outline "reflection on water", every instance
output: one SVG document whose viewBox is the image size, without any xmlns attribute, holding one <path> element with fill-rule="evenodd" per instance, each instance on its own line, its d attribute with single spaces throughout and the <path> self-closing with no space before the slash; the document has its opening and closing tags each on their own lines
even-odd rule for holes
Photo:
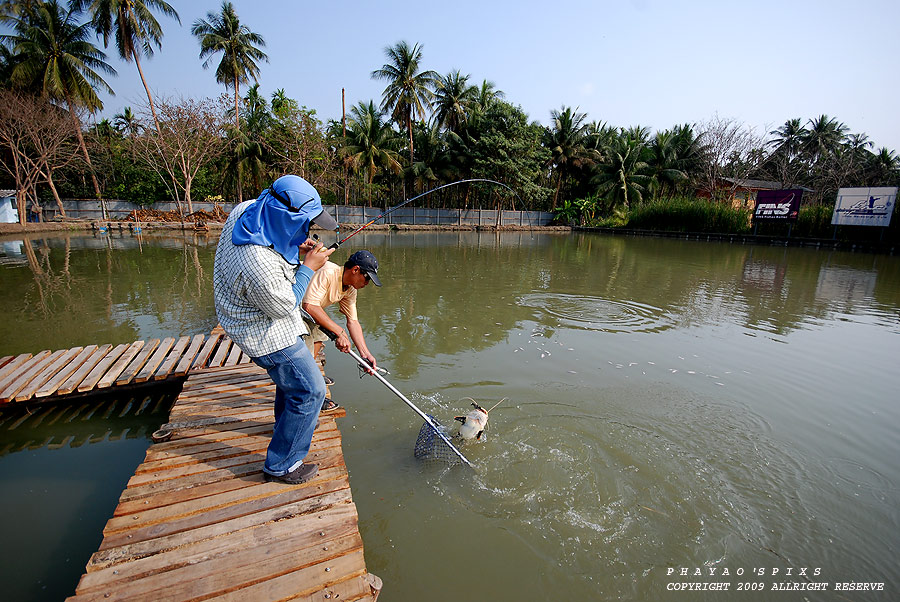
<svg viewBox="0 0 900 602">
<path fill-rule="evenodd" d="M 334 259 L 340 263 L 357 248 L 370 248 L 379 259 L 383 287 L 360 292 L 360 316 L 370 348 L 399 390 L 448 427 L 469 409 L 468 396 L 487 407 L 508 397 L 491 415 L 486 441 L 467 445 L 463 452 L 478 466 L 475 472 L 417 462 L 411 453 L 421 421 L 372 378 L 359 379 L 352 361 L 330 350 L 327 371 L 337 382 L 331 392 L 349 411 L 340 425 L 370 571 L 385 579 L 384 600 L 458 600 L 465 574 L 465 594 L 480 599 L 730 600 L 740 594 L 668 592 L 669 568 L 821 568 L 821 581 L 884 581 L 887 590 L 861 599 L 893 600 L 900 577 L 895 561 L 900 529 L 900 415 L 896 361 L 900 353 L 900 261 L 893 257 L 793 248 L 770 248 L 665 239 L 474 232 L 363 233 Z M 215 239 L 116 240 L 62 238 L 31 239 L 32 253 L 0 251 L 0 298 L 22 327 L 0 325 L 0 355 L 75 345 L 208 331 L 214 324 L 209 278 Z M 754 600 L 802 600 L 803 594 L 768 591 L 751 595 Z M 833 591 L 814 599 L 856 599 Z M 106 486 L 114 505 L 122 483 Z M 82 567 L 99 538 L 78 559 Z M 5 463 L 27 455 L 21 452 L 0 458 Z"/>
<path fill-rule="evenodd" d="M 15 546 L 15 553 L 8 553 L 0 567 L 5 599 L 21 601 L 34 600 L 60 600 L 72 594 L 90 555 L 100 544 L 103 528 L 115 508 L 118 497 L 146 451 L 151 433 L 167 420 L 175 394 L 157 389 L 139 396 L 94 397 L 70 404 L 12 405 L 0 410 L 0 480 L 4 494 L 0 499 L 0 531 L 7 546 Z"/>
</svg>

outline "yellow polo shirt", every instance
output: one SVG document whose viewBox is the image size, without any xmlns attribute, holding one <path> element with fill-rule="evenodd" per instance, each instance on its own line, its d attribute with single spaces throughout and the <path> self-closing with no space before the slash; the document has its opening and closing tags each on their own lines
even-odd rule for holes
<svg viewBox="0 0 900 602">
<path fill-rule="evenodd" d="M 357 296 L 357 289 L 351 286 L 346 291 L 342 290 L 342 279 L 343 267 L 328 260 L 323 267 L 316 271 L 306 290 L 303 302 L 325 308 L 335 303 L 339 303 L 340 311 L 349 319 L 358 321 L 356 304 Z"/>
</svg>

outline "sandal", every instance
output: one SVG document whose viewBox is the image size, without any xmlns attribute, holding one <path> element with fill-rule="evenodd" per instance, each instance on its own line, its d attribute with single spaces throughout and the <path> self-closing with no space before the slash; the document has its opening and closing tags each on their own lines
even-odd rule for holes
<svg viewBox="0 0 900 602">
<path fill-rule="evenodd" d="M 341 407 L 331 399 L 326 397 L 324 400 L 323 405 L 320 411 L 331 411 L 339 409 Z"/>
<path fill-rule="evenodd" d="M 330 386 L 335 384 L 335 381 L 328 376 L 327 375 L 323 375 L 324 379 L 326 385 Z"/>
</svg>

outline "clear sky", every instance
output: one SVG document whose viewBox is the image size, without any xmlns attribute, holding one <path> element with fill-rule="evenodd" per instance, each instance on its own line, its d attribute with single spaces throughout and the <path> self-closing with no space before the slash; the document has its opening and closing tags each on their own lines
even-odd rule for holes
<svg viewBox="0 0 900 602">
<path fill-rule="evenodd" d="M 532 119 L 547 125 L 552 109 L 575 106 L 589 118 L 617 127 L 646 126 L 655 131 L 679 124 L 704 122 L 715 115 L 738 120 L 764 133 L 792 118 L 811 119 L 824 113 L 843 121 L 853 133 L 866 133 L 876 146 L 900 151 L 900 120 L 897 116 L 900 3 L 896 0 L 757 0 L 753 2 L 678 0 L 572 1 L 453 0 L 448 2 L 377 1 L 233 0 L 241 22 L 264 37 L 270 62 L 261 64 L 260 89 L 268 99 L 278 87 L 326 120 L 341 118 L 341 88 L 346 90 L 347 106 L 372 99 L 379 103 L 385 83 L 371 79 L 370 74 L 385 63 L 384 48 L 402 40 L 423 46 L 422 68 L 445 74 L 456 68 L 477 84 L 488 78 Z M 198 42 L 189 32 L 194 21 L 222 6 L 212 0 L 171 1 L 182 23 L 157 15 L 164 29 L 163 48 L 143 64 L 151 89 L 160 96 L 215 96 L 226 90 L 215 82 L 214 69 L 202 70 Z M 125 64 L 111 47 L 106 53 L 119 75 L 108 79 L 117 96 L 104 98 L 106 117 L 145 99 L 134 64 Z"/>
</svg>

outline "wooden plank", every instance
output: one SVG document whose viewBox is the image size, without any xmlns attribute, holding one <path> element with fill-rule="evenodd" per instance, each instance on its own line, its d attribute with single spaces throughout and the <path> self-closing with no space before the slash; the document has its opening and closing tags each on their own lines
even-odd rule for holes
<svg viewBox="0 0 900 602">
<path fill-rule="evenodd" d="M 192 366 L 191 370 L 198 370 L 206 367 L 206 363 L 216 346 L 219 340 L 222 338 L 223 334 L 214 331 L 207 340 L 206 342 L 197 356 Z"/>
<path fill-rule="evenodd" d="M 233 366 L 237 365 L 239 359 L 242 353 L 241 349 L 237 344 L 233 344 L 231 351 L 223 365 L 226 366 Z"/>
<path fill-rule="evenodd" d="M 179 338 L 172 348 L 168 355 L 154 376 L 154 380 L 161 380 L 167 378 L 171 372 L 181 359 L 182 354 L 190 341 L 190 336 L 184 336 Z"/>
<path fill-rule="evenodd" d="M 8 355 L 10 356 L 5 356 L 1 358 L 0 359 L 0 370 L 16 356 Z"/>
<path fill-rule="evenodd" d="M 84 392 L 93 389 L 113 363 L 127 350 L 130 344 L 120 344 L 114 348 L 100 361 L 96 365 L 77 387 L 77 392 Z"/>
<path fill-rule="evenodd" d="M 34 393 L 35 398 L 42 398 L 54 394 L 63 383 L 76 371 L 80 368 L 97 349 L 98 345 L 90 345 L 85 347 L 65 366 L 52 378 L 49 380 Z"/>
<path fill-rule="evenodd" d="M 221 341 L 214 357 L 209 361 L 208 367 L 221 367 L 232 345 L 232 340 L 226 336 Z"/>
<path fill-rule="evenodd" d="M 241 357 L 238 363 L 239 364 L 247 364 L 251 362 L 252 361 L 249 355 L 244 352 L 242 352 Z"/>
<path fill-rule="evenodd" d="M 68 350 L 63 350 L 63 353 L 56 352 L 58 356 L 55 360 L 47 364 L 43 370 L 25 387 L 14 397 L 17 402 L 25 401 L 29 399 L 48 381 L 54 379 L 58 372 L 65 371 L 67 364 L 73 360 L 83 349 L 82 347 L 76 347 Z"/>
<path fill-rule="evenodd" d="M 0 391 L 10 384 L 24 364 L 33 358 L 33 354 L 29 353 L 25 353 L 15 357 L 14 359 L 9 361 L 0 371 Z"/>
<path fill-rule="evenodd" d="M 116 380 L 115 385 L 120 386 L 129 383 L 143 367 L 149 357 L 160 343 L 160 339 L 152 339 L 147 341 L 141 350 L 128 366 Z"/>
<path fill-rule="evenodd" d="M 8 377 L 6 386 L 0 390 L 0 403 L 6 403 L 12 400 L 13 396 L 23 388 L 50 362 L 54 360 L 59 351 L 52 354 L 48 349 L 39 353 L 22 365 L 20 369 Z"/>
<path fill-rule="evenodd" d="M 111 386 L 126 368 L 143 347 L 145 343 L 142 339 L 132 343 L 116 361 L 113 365 L 106 373 L 97 384 L 97 388 L 106 388 Z"/>
<path fill-rule="evenodd" d="M 96 349 L 91 354 L 76 371 L 57 388 L 57 394 L 62 395 L 68 394 L 75 390 L 87 375 L 109 352 L 113 348 L 110 343 Z"/>
<path fill-rule="evenodd" d="M 273 544 L 280 544 L 286 549 L 286 543 L 291 543 L 299 549 L 322 541 L 320 523 L 327 518 L 331 524 L 326 536 L 330 540 L 350 535 L 357 526 L 355 507 L 351 503 L 328 507 L 318 512 L 289 518 L 276 522 L 257 526 L 250 529 L 229 534 L 227 538 L 218 538 L 203 540 L 176 550 L 117 564 L 111 567 L 87 573 L 79 582 L 76 592 L 80 595 L 120 581 L 131 581 L 182 567 L 188 567 L 207 562 L 218 564 L 224 563 L 233 564 L 229 557 L 236 551 L 248 549 L 262 541 Z M 291 538 L 302 538 L 292 543 Z"/>
<path fill-rule="evenodd" d="M 173 372 L 172 376 L 182 376 L 187 374 L 205 339 L 205 335 L 199 334 L 194 336 L 189 347 Z"/>
<path fill-rule="evenodd" d="M 148 381 L 166 356 L 175 341 L 174 337 L 169 337 L 164 339 L 160 342 L 159 346 L 138 374 L 134 378 L 134 383 L 139 383 Z"/>
</svg>

